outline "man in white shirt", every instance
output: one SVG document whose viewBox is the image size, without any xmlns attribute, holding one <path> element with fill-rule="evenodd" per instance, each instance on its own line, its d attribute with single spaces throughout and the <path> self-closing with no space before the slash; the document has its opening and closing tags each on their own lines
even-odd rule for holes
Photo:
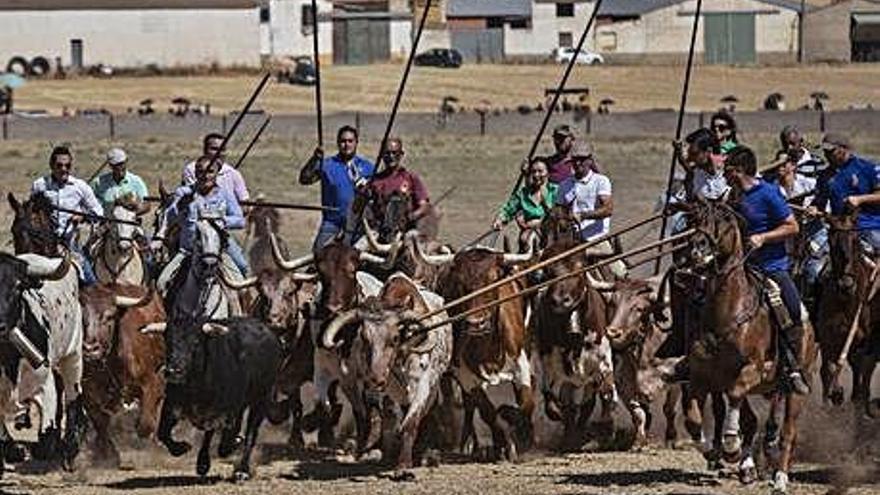
<svg viewBox="0 0 880 495">
<path fill-rule="evenodd" d="M 85 214 L 103 216 L 103 208 L 89 185 L 84 181 L 75 177 L 70 173 L 73 166 L 73 156 L 68 146 L 56 146 L 50 156 L 50 163 L 51 171 L 50 175 L 38 178 L 32 185 L 31 196 L 42 195 L 46 197 L 52 205 L 68 210 L 79 211 Z M 80 264 L 82 269 L 80 274 L 83 285 L 91 285 L 95 283 L 96 279 L 90 262 L 76 241 L 76 229 L 78 222 L 88 218 L 73 213 L 55 210 L 52 213 L 55 220 L 55 233 L 67 246 L 75 256 Z"/>
</svg>

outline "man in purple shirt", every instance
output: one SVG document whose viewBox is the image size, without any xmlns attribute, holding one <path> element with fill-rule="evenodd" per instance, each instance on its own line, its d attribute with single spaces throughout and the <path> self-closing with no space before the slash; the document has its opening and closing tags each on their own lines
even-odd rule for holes
<svg viewBox="0 0 880 495">
<path fill-rule="evenodd" d="M 553 141 L 556 153 L 545 160 L 548 165 L 549 182 L 559 185 L 573 175 L 573 162 L 571 154 L 575 140 L 574 133 L 569 125 L 562 124 L 556 127 L 553 132 Z"/>
<path fill-rule="evenodd" d="M 229 192 L 235 197 L 238 202 L 244 201 L 250 198 L 246 184 L 242 174 L 225 160 L 225 149 L 221 149 L 224 138 L 223 134 L 215 133 L 209 133 L 203 140 L 203 154 L 210 157 L 216 153 L 218 158 L 222 164 L 216 180 L 218 186 Z M 182 184 L 186 186 L 192 186 L 196 183 L 195 161 L 191 161 L 185 164 L 182 176 Z"/>
</svg>

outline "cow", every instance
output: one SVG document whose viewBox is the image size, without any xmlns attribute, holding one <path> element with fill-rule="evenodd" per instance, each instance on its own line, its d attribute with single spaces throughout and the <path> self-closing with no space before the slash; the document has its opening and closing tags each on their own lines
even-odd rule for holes
<svg viewBox="0 0 880 495">
<path fill-rule="evenodd" d="M 617 399 L 610 342 L 605 334 L 609 309 L 599 289 L 608 288 L 585 272 L 551 284 L 535 301 L 534 336 L 541 368 L 541 386 L 545 401 L 545 411 L 551 420 L 562 421 L 564 426 L 564 449 L 581 447 L 581 439 L 579 433 L 585 431 L 597 394 L 602 398 L 603 424 L 606 430 L 613 426 L 611 414 Z M 544 268 L 544 275 L 551 279 L 581 271 L 588 264 L 584 255 L 567 257 Z M 559 239 L 542 252 L 542 259 L 548 259 L 572 248 L 576 241 Z M 579 392 L 582 398 L 579 405 L 575 402 Z"/>
<path fill-rule="evenodd" d="M 664 317 L 661 313 L 667 304 L 658 298 L 658 281 L 654 279 L 641 280 L 633 279 L 616 282 L 612 298 L 613 312 L 606 333 L 616 357 L 615 380 L 621 399 L 628 407 L 635 430 L 634 448 L 640 448 L 647 445 L 647 433 L 650 429 L 652 416 L 649 406 L 665 391 L 663 410 L 666 419 L 665 440 L 670 447 L 677 439 L 676 424 L 676 407 L 682 396 L 681 388 L 677 385 L 670 385 L 665 381 L 673 372 L 677 358 L 658 359 L 654 355 L 669 335 L 659 327 Z"/>
<path fill-rule="evenodd" d="M 375 394 L 390 397 L 405 414 L 397 429 L 402 441 L 396 467 L 401 469 L 413 467 L 413 448 L 422 423 L 438 396 L 440 381 L 451 362 L 453 341 L 451 324 L 445 324 L 426 333 L 419 333 L 411 339 L 404 331 L 406 323 L 443 305 L 443 299 L 434 293 L 421 289 L 404 274 L 396 273 L 388 279 L 378 296 L 368 298 L 356 307 L 341 314 L 331 321 L 322 338 L 323 347 L 333 348 L 341 343 L 335 339 L 344 327 L 356 324 L 360 325 L 351 343 L 351 350 L 345 364 L 357 375 L 357 380 L 363 383 L 366 395 Z M 446 313 L 442 312 L 426 320 L 427 325 L 446 319 Z"/>
<path fill-rule="evenodd" d="M 143 285 L 147 279 L 148 275 L 138 244 L 143 237 L 142 229 L 132 224 L 139 219 L 129 198 L 117 201 L 109 215 L 113 219 L 121 220 L 127 223 L 116 222 L 108 224 L 104 231 L 104 235 L 99 239 L 92 252 L 95 266 L 95 272 L 98 282 L 137 285 Z"/>
<path fill-rule="evenodd" d="M 95 462 L 113 467 L 119 467 L 119 453 L 110 434 L 110 421 L 125 403 L 139 402 L 139 414 L 135 430 L 140 438 L 150 438 L 156 431 L 165 384 L 161 371 L 165 356 L 164 342 L 161 336 L 140 332 L 147 325 L 165 321 L 165 314 L 161 299 L 154 291 L 128 285 L 97 285 L 83 289 L 79 294 L 83 310 L 84 354 L 83 394 L 86 410 L 96 430 Z"/>
<path fill-rule="evenodd" d="M 344 244 L 340 239 L 327 244 L 313 255 L 309 255 L 290 261 L 284 259 L 274 232 L 270 237 L 273 256 L 279 267 L 290 272 L 313 264 L 317 271 L 320 288 L 311 318 L 310 333 L 314 344 L 320 342 L 326 324 L 339 314 L 354 307 L 366 297 L 378 295 L 383 283 L 370 274 L 359 270 L 362 262 L 381 265 L 388 263 L 386 259 Z M 342 358 L 349 350 L 350 346 L 345 345 L 340 349 L 316 348 L 314 356 L 314 383 L 318 394 L 315 410 L 305 418 L 307 423 L 319 425 L 319 446 L 334 446 L 333 428 L 341 410 L 340 406 L 335 402 L 335 383 L 339 384 L 351 404 L 357 430 L 357 450 L 363 453 L 378 440 L 370 434 L 379 432 L 373 425 L 378 419 L 373 407 L 368 407 L 362 397 L 362 388 L 348 369 L 342 366 Z M 353 334 L 353 328 L 347 327 L 339 335 L 349 342 Z"/>
<path fill-rule="evenodd" d="M 241 457 L 234 470 L 234 480 L 243 482 L 251 477 L 250 456 L 270 403 L 276 373 L 281 361 L 281 345 L 277 337 L 263 322 L 250 318 L 234 317 L 229 319 L 213 320 L 198 318 L 194 320 L 173 319 L 164 327 L 166 355 L 166 388 L 157 435 L 158 440 L 164 444 L 173 457 L 182 456 L 192 448 L 187 442 L 175 440 L 171 432 L 181 416 L 205 433 L 197 457 L 196 474 L 204 477 L 210 470 L 210 446 L 216 428 L 223 428 L 218 454 L 222 457 L 229 455 L 237 446 L 237 436 L 244 410 L 248 410 L 246 429 Z"/>
<path fill-rule="evenodd" d="M 61 448 L 51 454 L 60 454 L 64 469 L 72 469 L 85 428 L 81 394 L 82 362 L 82 317 L 78 299 L 78 276 L 69 257 L 61 258 L 48 258 L 35 254 L 22 254 L 15 256 L 5 253 L 0 253 L 0 349 L 0 363 L 2 367 L 4 391 L 0 396 L 0 407 L 10 405 L 12 385 L 17 386 L 19 400 L 31 400 L 40 407 L 41 415 L 39 445 L 48 451 L 53 445 Z M 62 383 L 64 407 L 60 411 L 58 406 L 62 399 L 56 391 L 56 372 Z M 0 433 L 3 455 L 10 441 L 4 426 Z M 59 425 L 54 423 L 62 414 L 66 416 L 63 439 Z"/>
<path fill-rule="evenodd" d="M 492 429 L 494 458 L 505 457 L 512 460 L 518 459 L 518 446 L 527 447 L 531 441 L 534 404 L 531 367 L 528 355 L 528 343 L 530 339 L 526 326 L 526 302 L 521 298 L 514 298 L 493 308 L 476 312 L 455 323 L 453 327 L 455 337 L 452 372 L 462 389 L 465 408 L 465 415 L 460 445 L 464 450 L 469 442 L 477 446 L 473 423 L 474 407 L 478 408 L 481 417 Z M 426 255 L 419 249 L 415 250 L 420 263 L 435 265 L 443 276 L 438 281 L 437 290 L 446 300 L 452 300 L 475 291 L 510 274 L 512 266 L 529 261 L 534 255 L 534 242 L 530 242 L 531 250 L 521 254 L 508 254 L 478 247 L 444 255 Z M 521 281 L 512 281 L 457 306 L 448 311 L 451 317 L 514 293 L 525 286 Z M 518 408 L 503 406 L 496 409 L 488 397 L 486 387 L 507 382 L 513 383 Z M 512 428 L 513 432 L 501 423 L 501 418 Z"/>
</svg>

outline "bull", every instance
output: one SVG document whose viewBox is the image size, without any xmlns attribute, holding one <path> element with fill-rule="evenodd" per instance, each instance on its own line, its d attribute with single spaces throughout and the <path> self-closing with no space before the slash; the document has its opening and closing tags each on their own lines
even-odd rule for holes
<svg viewBox="0 0 880 495">
<path fill-rule="evenodd" d="M 514 298 L 493 308 L 477 312 L 454 324 L 454 355 L 452 370 L 463 391 L 465 414 L 460 446 L 463 450 L 471 440 L 476 448 L 477 441 L 473 425 L 474 408 L 478 408 L 482 419 L 492 430 L 494 451 L 493 458 L 518 459 L 518 445 L 525 448 L 531 443 L 534 405 L 531 367 L 528 356 L 529 335 L 526 326 L 526 302 L 520 298 Z M 533 256 L 535 242 L 530 242 L 530 251 L 520 254 L 507 254 L 480 247 L 445 255 L 426 255 L 419 249 L 415 250 L 421 264 L 434 265 L 442 276 L 438 280 L 437 289 L 444 298 L 451 300 L 473 292 L 509 274 L 513 265 L 529 261 Z M 453 316 L 514 293 L 522 288 L 522 282 L 512 281 L 457 306 L 448 313 Z M 496 409 L 488 397 L 485 387 L 504 382 L 513 382 L 518 407 L 504 406 Z M 501 423 L 502 418 L 509 428 Z"/>
<path fill-rule="evenodd" d="M 139 287 L 119 285 L 98 285 L 84 289 L 79 295 L 83 310 L 84 340 L 84 365 L 83 394 L 86 409 L 96 431 L 96 461 L 115 467 L 119 465 L 119 453 L 110 434 L 110 421 L 125 403 L 140 402 L 136 430 L 139 437 L 148 438 L 156 432 L 165 385 L 160 369 L 164 362 L 164 343 L 161 337 L 140 332 L 143 327 L 166 320 L 161 298 L 152 291 L 145 291 Z"/>
<path fill-rule="evenodd" d="M 323 336 L 323 346 L 330 348 L 337 346 L 336 336 L 348 325 L 361 324 L 351 343 L 351 350 L 346 363 L 357 376 L 357 380 L 363 383 L 367 395 L 386 395 L 406 413 L 397 429 L 402 441 L 397 462 L 398 468 L 408 468 L 413 466 L 413 450 L 420 427 L 430 409 L 438 398 L 440 381 L 451 361 L 453 341 L 451 324 L 442 326 L 411 340 L 405 340 L 404 323 L 443 305 L 441 296 L 418 288 L 405 274 L 395 274 L 390 277 L 377 297 L 368 299 L 356 308 L 343 313 L 330 322 Z M 446 313 L 442 312 L 429 319 L 429 323 L 445 319 Z"/>
<path fill-rule="evenodd" d="M 330 242 L 315 254 L 289 261 L 283 258 L 275 234 L 270 236 L 273 256 L 279 267 L 291 272 L 314 263 L 321 287 L 315 305 L 310 332 L 314 344 L 320 342 L 326 324 L 336 316 L 354 307 L 366 297 L 378 295 L 383 284 L 370 274 L 358 270 L 362 262 L 382 265 L 388 261 L 384 258 L 350 247 L 341 242 Z M 369 435 L 377 429 L 372 427 L 372 418 L 362 396 L 363 389 L 346 367 L 342 366 L 342 357 L 349 352 L 349 346 L 345 345 L 340 349 L 316 348 L 314 356 L 314 381 L 318 395 L 315 410 L 305 418 L 306 422 L 319 425 L 319 445 L 332 446 L 334 442 L 333 429 L 341 411 L 335 400 L 335 384 L 339 384 L 351 404 L 356 424 L 358 450 L 362 452 L 377 441 Z M 353 334 L 353 329 L 349 327 L 338 333 L 347 342 Z"/>
<path fill-rule="evenodd" d="M 41 408 L 40 445 L 47 448 L 60 442 L 60 452 L 64 467 L 69 469 L 78 453 L 85 426 L 81 395 L 82 363 L 82 316 L 78 300 L 78 276 L 69 258 L 47 258 L 34 254 L 22 254 L 15 256 L 0 252 L 0 356 L 3 390 L 0 394 L 0 407 L 8 406 L 13 386 L 17 386 L 19 400 L 33 400 Z M 0 426 L 0 466 L 11 441 L 5 426 Z M 55 373 L 62 381 L 64 408 L 59 410 L 58 405 L 61 400 L 56 391 Z M 60 427 L 55 422 L 63 413 L 66 417 L 63 440 L 60 437 Z"/>
<path fill-rule="evenodd" d="M 611 415 L 617 396 L 614 380 L 614 369 L 610 344 L 605 332 L 609 308 L 599 290 L 608 288 L 586 272 L 579 276 L 573 276 L 550 285 L 544 293 L 539 294 L 536 302 L 535 339 L 542 369 L 541 378 L 547 416 L 552 420 L 562 421 L 564 426 L 565 448 L 580 447 L 579 432 L 584 431 L 595 404 L 596 394 L 602 398 L 603 423 L 606 430 L 613 426 Z M 585 256 L 571 256 L 550 265 L 544 269 L 546 276 L 554 278 L 582 270 L 586 263 Z M 543 251 L 542 258 L 547 259 L 572 248 L 572 241 L 558 241 Z M 582 397 L 579 406 L 575 401 L 579 392 Z"/>
</svg>

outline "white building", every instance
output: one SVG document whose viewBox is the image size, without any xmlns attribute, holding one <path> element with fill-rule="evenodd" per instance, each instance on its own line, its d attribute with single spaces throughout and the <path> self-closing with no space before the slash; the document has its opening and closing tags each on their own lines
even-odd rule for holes
<svg viewBox="0 0 880 495">
<path fill-rule="evenodd" d="M 0 0 L 0 69 L 4 68 L 8 60 L 17 56 L 30 60 L 38 56 L 54 61 L 58 57 L 65 66 L 89 66 L 101 63 L 119 67 L 140 67 L 152 64 L 163 67 L 219 64 L 223 66 L 257 66 L 260 62 L 260 28 L 258 0 L 189 0 L 185 2 L 172 0 Z"/>
</svg>

